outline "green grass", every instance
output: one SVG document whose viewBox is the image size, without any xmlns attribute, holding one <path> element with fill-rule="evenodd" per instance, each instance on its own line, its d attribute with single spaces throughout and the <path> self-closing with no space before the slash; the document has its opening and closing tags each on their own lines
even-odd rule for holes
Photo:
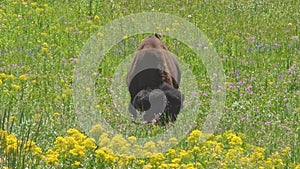
<svg viewBox="0 0 300 169">
<path fill-rule="evenodd" d="M 300 152 L 299 75 L 300 33 L 299 28 L 300 22 L 299 1 L 295 0 L 279 1 L 247 1 L 243 0 L 235 1 L 176 1 L 168 0 L 160 3 L 127 1 L 123 2 L 97 1 L 85 0 L 73 1 L 69 0 L 57 1 L 41 0 L 35 4 L 31 0 L 24 2 L 6 0 L 0 4 L 0 128 L 16 135 L 19 140 L 32 140 L 45 151 L 52 148 L 57 137 L 66 135 L 68 129 L 73 128 L 81 129 L 77 122 L 72 97 L 72 86 L 73 70 L 76 65 L 76 59 L 87 40 L 102 27 L 113 20 L 131 14 L 148 11 L 163 12 L 178 16 L 192 23 L 205 33 L 212 43 L 222 61 L 227 87 L 225 111 L 215 134 L 222 134 L 229 130 L 245 135 L 245 142 L 265 148 L 267 156 L 288 146 L 291 148 L 289 163 L 300 164 Z M 166 129 L 162 127 L 128 123 L 128 117 L 114 108 L 110 91 L 115 71 L 118 71 L 118 66 L 125 58 L 134 53 L 139 42 L 147 35 L 143 34 L 129 37 L 117 44 L 105 55 L 98 72 L 95 72 L 97 99 L 98 104 L 97 108 L 103 117 L 115 130 L 126 136 L 147 137 L 161 133 Z M 209 101 L 211 97 L 210 82 L 204 65 L 189 47 L 165 35 L 162 39 L 169 47 L 170 51 L 177 55 L 181 62 L 187 64 L 195 77 L 201 103 L 197 111 L 201 112 L 196 120 L 197 124 L 193 129 L 200 129 L 209 109 Z M 11 156 L 7 154 L 2 154 L 4 147 L 0 145 L 0 167 L 21 168 L 29 157 L 21 150 Z M 118 88 L 123 98 L 129 96 L 122 87 Z M 43 163 L 32 162 L 32 168 L 43 167 Z M 176 148 L 188 148 L 183 140 Z M 90 160 L 85 167 L 94 166 Z M 201 95 L 202 91 L 207 93 L 208 97 Z M 18 78 L 22 75 L 26 75 L 26 79 Z"/>
</svg>

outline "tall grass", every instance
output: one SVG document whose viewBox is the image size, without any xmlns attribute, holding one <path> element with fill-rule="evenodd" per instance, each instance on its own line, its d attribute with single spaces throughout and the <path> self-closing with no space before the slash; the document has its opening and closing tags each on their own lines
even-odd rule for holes
<svg viewBox="0 0 300 169">
<path fill-rule="evenodd" d="M 158 3 L 127 1 L 122 2 L 108 1 L 74 1 L 68 0 L 60 1 L 38 0 L 18 1 L 6 0 L 0 4 L 0 130 L 0 168 L 49 168 L 108 167 L 115 168 L 122 166 L 142 168 L 151 166 L 155 168 L 178 168 L 189 168 L 239 167 L 257 168 L 262 167 L 293 168 L 300 163 L 300 151 L 299 76 L 299 53 L 300 47 L 299 34 L 299 0 L 277 1 L 196 1 L 177 1 L 169 0 Z M 179 60 L 188 64 L 196 79 L 200 94 L 201 106 L 198 111 L 202 112 L 199 116 L 189 139 L 179 140 L 174 149 L 165 154 L 156 154 L 150 159 L 134 159 L 129 156 L 122 158 L 110 153 L 95 140 L 95 143 L 90 143 L 86 133 L 82 133 L 73 128 L 81 129 L 76 120 L 72 96 L 72 76 L 78 55 L 82 47 L 91 36 L 107 23 L 127 15 L 144 11 L 165 12 L 184 18 L 194 24 L 208 36 L 219 55 L 225 71 L 227 93 L 226 107 L 218 129 L 208 142 L 201 144 L 193 142 L 193 137 L 201 137 L 198 133 L 209 109 L 210 83 L 205 67 L 189 47 L 170 37 L 162 37 L 172 52 L 177 55 Z M 141 39 L 147 36 L 143 34 L 125 38 L 108 52 L 95 74 L 98 104 L 97 108 L 113 128 L 125 136 L 146 137 L 154 136 L 165 131 L 163 127 L 129 123 L 122 113 L 113 108 L 110 88 L 115 71 L 123 60 L 134 52 Z M 77 145 L 84 149 L 85 156 L 68 152 L 75 148 L 67 145 Z M 66 145 L 66 149 L 61 149 L 59 139 Z M 111 142 L 115 136 L 106 133 Z M 101 136 L 104 141 L 105 133 L 101 131 Z M 242 142 L 230 142 L 231 138 Z M 232 161 L 228 160 L 232 152 Z M 93 144 L 98 143 L 98 148 Z M 182 155 L 186 152 L 187 156 Z"/>
</svg>

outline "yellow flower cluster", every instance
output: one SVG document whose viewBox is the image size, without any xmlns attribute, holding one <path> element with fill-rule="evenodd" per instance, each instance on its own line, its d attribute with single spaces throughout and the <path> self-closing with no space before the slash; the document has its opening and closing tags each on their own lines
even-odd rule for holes
<svg viewBox="0 0 300 169">
<path fill-rule="evenodd" d="M 68 161 L 73 162 L 73 165 L 79 165 L 82 160 L 87 157 L 86 154 L 91 152 L 92 151 L 96 148 L 96 146 L 93 139 L 86 136 L 76 129 L 71 129 L 67 130 L 68 136 L 64 137 L 58 136 L 60 137 L 57 137 L 54 143 L 54 148 L 47 151 L 44 159 L 47 163 L 56 165 L 57 164 L 58 164 L 60 159 L 68 159 Z"/>
<path fill-rule="evenodd" d="M 43 150 L 38 146 L 36 144 L 34 141 L 29 140 L 25 142 L 21 140 L 18 140 L 15 134 L 10 134 L 6 131 L 4 130 L 0 130 L 0 154 L 2 149 L 4 154 L 10 154 L 14 155 L 18 153 L 21 149 L 23 149 L 25 153 L 35 155 L 39 157 L 42 155 Z"/>
<path fill-rule="evenodd" d="M 291 150 L 288 146 L 280 152 L 282 153 L 276 152 L 269 156 L 265 152 L 264 148 L 245 143 L 241 137 L 232 131 L 228 131 L 222 135 L 214 135 L 204 134 L 197 130 L 192 131 L 190 135 L 187 138 L 186 142 L 188 145 L 187 149 L 173 148 L 164 153 L 159 151 L 159 145 L 172 145 L 178 142 L 175 138 L 169 140 L 170 143 L 147 142 L 142 146 L 136 144 L 137 137 L 131 136 L 126 139 L 119 134 L 113 135 L 110 133 L 105 133 L 101 125 L 97 125 L 90 131 L 94 136 L 99 134 L 98 148 L 93 152 L 97 160 L 105 168 L 123 167 L 154 168 L 190 168 L 208 168 L 212 167 L 221 168 L 228 168 L 232 167 L 237 168 L 280 168 L 289 165 L 296 166 L 285 162 Z M 77 156 L 82 157 L 87 157 L 86 153 L 79 147 L 74 146 L 67 148 L 71 144 L 67 141 L 70 136 L 65 137 L 58 137 L 55 143 L 56 151 L 49 151 L 53 154 L 51 159 L 55 159 L 53 164 L 57 164 L 59 157 L 65 159 L 73 158 Z M 81 135 L 77 130 L 73 129 L 68 131 L 68 133 L 77 133 L 77 140 L 80 140 L 84 142 L 85 136 Z M 138 158 L 134 155 L 138 156 L 143 154 L 145 158 Z M 202 138 L 208 138 L 208 141 L 202 142 Z M 66 150 L 69 150 L 69 155 L 66 156 Z M 78 159 L 77 158 L 77 163 L 83 162 Z M 76 144 L 73 139 L 72 145 Z M 73 149 L 77 149 L 77 151 L 70 151 Z M 65 140 L 64 144 L 59 143 Z"/>
<path fill-rule="evenodd" d="M 8 134 L 8 132 L 3 130 L 0 130 L 0 133 L 1 147 L 4 147 L 1 149 L 4 149 L 4 153 L 15 153 L 17 151 L 18 147 L 18 141 L 17 137 L 13 134 Z"/>
<path fill-rule="evenodd" d="M 42 151 L 43 152 L 41 148 L 40 147 L 36 145 L 36 143 L 30 140 L 26 142 L 24 148 L 25 152 L 31 152 L 35 155 L 40 155 L 38 156 L 42 155 Z"/>
<path fill-rule="evenodd" d="M 19 78 L 12 74 L 8 75 L 4 73 L 0 73 L 0 93 L 2 89 L 3 94 L 4 93 L 9 93 L 11 92 L 20 90 L 22 87 L 22 82 L 26 82 L 27 80 L 27 75 L 24 74 L 19 76 Z M 16 81 L 13 81 L 14 80 Z"/>
<path fill-rule="evenodd" d="M 88 137 L 76 129 L 72 128 L 67 131 L 68 135 L 64 137 L 60 136 L 56 138 L 53 147 L 49 149 L 45 152 L 32 141 L 27 141 L 24 145 L 24 152 L 33 154 L 36 158 L 40 157 L 48 166 L 59 165 L 69 167 L 86 167 L 88 164 L 87 160 L 93 160 L 93 165 L 103 168 L 157 168 L 161 169 L 178 168 L 190 169 L 203 168 L 292 168 L 298 168 L 300 166 L 289 162 L 289 155 L 291 151 L 291 147 L 286 147 L 280 151 L 276 151 L 269 155 L 264 148 L 243 142 L 243 139 L 232 131 L 228 131 L 221 135 L 209 135 L 208 141 L 202 142 L 201 138 L 208 136 L 197 130 L 192 131 L 186 140 L 185 144 L 187 144 L 184 149 L 179 146 L 170 149 L 166 152 L 159 152 L 160 145 L 155 142 L 148 142 L 141 146 L 136 144 L 137 137 L 131 136 L 126 139 L 120 134 L 113 135 L 105 132 L 101 125 L 97 125 L 89 132 L 100 134 L 97 149 L 94 140 Z M 3 153 L 14 152 L 18 149 L 19 142 L 14 134 L 8 134 L 7 131 L 0 130 L 0 151 L 4 149 Z M 145 158 L 139 158 L 133 155 L 142 155 L 138 153 L 144 153 Z M 171 145 L 178 141 L 174 138 L 170 139 Z"/>
</svg>

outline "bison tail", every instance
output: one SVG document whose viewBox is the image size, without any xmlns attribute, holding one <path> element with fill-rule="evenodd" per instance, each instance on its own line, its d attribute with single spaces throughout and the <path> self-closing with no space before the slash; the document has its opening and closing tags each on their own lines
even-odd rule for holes
<svg viewBox="0 0 300 169">
<path fill-rule="evenodd" d="M 163 91 L 159 89 L 153 89 L 155 90 L 148 89 L 150 90 L 142 90 L 137 94 L 133 100 L 133 105 L 137 110 L 142 111 L 146 111 L 151 114 L 156 113 L 161 113 L 163 112 L 165 108 L 167 103 L 167 99 L 164 92 Z"/>
<path fill-rule="evenodd" d="M 144 111 L 148 110 L 151 106 L 150 104 L 149 97 L 151 91 L 147 90 L 141 90 L 134 98 L 132 103 L 134 107 L 135 108 L 140 111 Z"/>
</svg>

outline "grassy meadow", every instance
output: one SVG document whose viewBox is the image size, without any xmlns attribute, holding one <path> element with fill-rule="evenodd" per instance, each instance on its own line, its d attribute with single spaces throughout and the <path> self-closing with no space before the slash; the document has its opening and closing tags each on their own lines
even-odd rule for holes
<svg viewBox="0 0 300 169">
<path fill-rule="evenodd" d="M 161 2 L 147 1 L 128 1 L 66 0 L 58 1 L 42 0 L 38 1 L 30 0 L 5 0 L 0 3 L 0 168 L 8 169 L 19 168 L 164 168 L 180 168 L 184 169 L 201 168 L 300 168 L 300 123 L 299 102 L 300 10 L 299 12 L 300 1 L 296 0 L 275 1 L 259 0 L 230 0 L 210 1 L 166 0 Z M 112 93 L 117 93 L 121 96 L 130 94 L 117 83 L 113 89 L 114 81 L 123 82 L 115 78 L 117 72 L 124 72 L 123 68 L 119 66 L 128 56 L 133 54 L 141 40 L 150 34 L 126 36 L 105 54 L 97 72 L 91 72 L 96 80 L 95 87 L 97 102 L 95 107 L 106 122 L 117 132 L 111 133 L 101 123 L 86 131 L 79 125 L 73 100 L 73 77 L 74 69 L 79 61 L 78 57 L 85 43 L 105 25 L 116 19 L 139 12 L 164 12 L 180 17 L 194 24 L 206 35 L 217 52 L 224 69 L 226 96 L 225 108 L 221 120 L 213 134 L 201 133 L 202 126 L 210 108 L 212 93 L 206 69 L 200 58 L 186 45 L 165 35 L 161 38 L 168 46 L 170 51 L 176 55 L 180 63 L 185 63 L 191 71 L 182 75 L 192 74 L 196 81 L 190 84 L 188 78 L 180 88 L 195 89 L 201 106 L 186 110 L 198 112 L 192 130 L 182 139 L 171 138 L 166 142 L 147 142 L 142 145 L 137 144 L 137 139 L 153 137 L 172 127 L 140 124 L 131 122 L 125 104 L 115 104 Z M 159 152 L 166 144 L 171 148 L 165 152 Z M 200 141 L 203 137 L 208 139 L 204 142 Z M 87 88 L 87 93 L 92 89 Z M 171 25 L 168 29 L 173 30 Z"/>
</svg>

